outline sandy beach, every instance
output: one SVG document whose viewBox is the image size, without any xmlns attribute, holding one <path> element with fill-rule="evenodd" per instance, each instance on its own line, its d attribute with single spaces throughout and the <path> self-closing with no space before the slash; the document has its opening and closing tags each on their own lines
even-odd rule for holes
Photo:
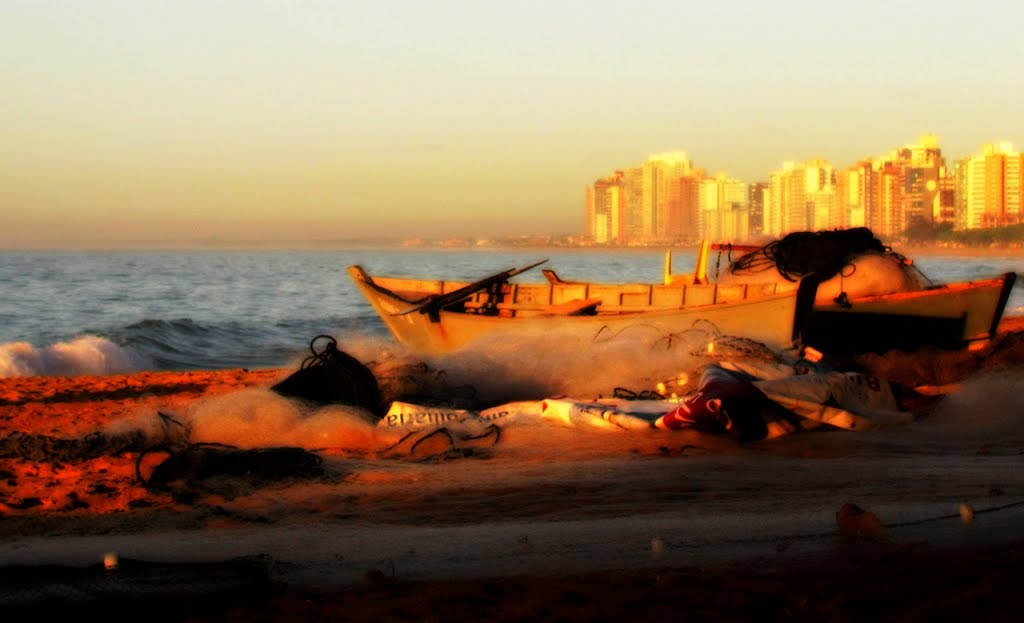
<svg viewBox="0 0 1024 623">
<path fill-rule="evenodd" d="M 949 405 L 927 420 L 899 430 L 874 432 L 814 431 L 743 445 L 723 437 L 682 430 L 635 435 L 509 429 L 498 439 L 402 450 L 373 435 L 351 410 L 316 411 L 319 429 L 276 431 L 302 452 L 238 472 L 160 489 L 145 481 L 171 453 L 138 449 L 139 435 L 173 437 L 187 415 L 193 437 L 203 430 L 198 414 L 236 409 L 246 413 L 209 438 L 237 449 L 240 434 L 273 427 L 255 405 L 280 404 L 268 388 L 293 372 L 287 369 L 139 373 L 101 377 L 31 377 L 0 380 L 0 606 L 17 618 L 67 612 L 166 620 L 311 620 L 398 621 L 647 620 L 664 617 L 704 620 L 893 621 L 942 620 L 1015 621 L 1024 580 L 1024 435 L 1021 431 L 1024 318 L 1007 318 L 992 345 L 970 353 L 891 354 L 862 362 L 871 372 L 947 396 Z M 253 436 L 250 447 L 268 447 Z"/>
</svg>

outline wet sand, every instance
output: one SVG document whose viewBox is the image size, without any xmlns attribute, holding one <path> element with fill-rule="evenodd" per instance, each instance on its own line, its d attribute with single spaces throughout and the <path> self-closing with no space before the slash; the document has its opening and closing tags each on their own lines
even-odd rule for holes
<svg viewBox="0 0 1024 623">
<path fill-rule="evenodd" d="M 284 369 L 144 373 L 103 377 L 5 379 L 0 382 L 0 434 L 20 433 L 22 446 L 9 442 L 0 470 L 0 605 L 17 616 L 66 613 L 174 620 L 329 620 L 384 621 L 646 620 L 663 617 L 709 620 L 1016 620 L 1024 572 L 1024 433 L 1013 418 L 1023 413 L 1024 318 L 1005 320 L 1002 339 L 989 350 L 951 355 L 890 356 L 862 362 L 870 369 L 950 393 L 950 405 L 931 420 L 901 430 L 873 432 L 817 431 L 741 446 L 725 438 L 686 431 L 631 435 L 509 429 L 499 444 L 416 456 L 386 455 L 381 441 L 366 437 L 357 453 L 304 444 L 324 460 L 317 478 L 216 478 L 193 490 L 152 490 L 139 481 L 153 467 L 136 452 L 101 453 L 85 460 L 33 460 L 42 436 L 63 439 L 169 426 L 157 415 L 183 413 L 196 404 L 247 393 L 265 402 L 268 387 L 292 372 Z M 103 570 L 103 557 L 116 552 L 119 568 Z"/>
</svg>

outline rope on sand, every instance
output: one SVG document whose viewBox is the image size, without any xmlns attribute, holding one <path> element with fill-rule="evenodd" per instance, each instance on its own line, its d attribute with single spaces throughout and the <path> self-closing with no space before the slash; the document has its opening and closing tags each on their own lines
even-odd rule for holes
<svg viewBox="0 0 1024 623">
<path fill-rule="evenodd" d="M 963 512 L 949 514 L 936 516 L 902 522 L 887 524 L 887 527 L 902 527 L 925 524 L 938 521 L 958 518 L 963 519 Z M 979 510 L 971 509 L 973 515 L 992 513 L 1022 506 L 1024 506 L 1024 499 L 1018 501 Z"/>
<path fill-rule="evenodd" d="M 774 543 L 787 547 L 791 542 L 819 539 L 833 538 L 842 533 L 835 530 L 819 532 L 812 532 L 797 534 L 776 534 L 728 539 L 722 540 L 723 544 L 745 545 L 759 543 Z M 945 520 L 956 519 L 965 521 L 963 511 L 955 513 L 931 516 L 900 522 L 889 523 L 882 525 L 885 530 L 926 524 Z M 1024 500 L 1019 500 L 1001 505 L 978 510 L 971 510 L 973 515 L 994 513 L 1024 506 Z M 876 539 L 865 537 L 865 541 L 878 540 L 884 543 L 889 542 L 888 538 Z M 781 546 L 779 552 L 786 548 Z"/>
</svg>

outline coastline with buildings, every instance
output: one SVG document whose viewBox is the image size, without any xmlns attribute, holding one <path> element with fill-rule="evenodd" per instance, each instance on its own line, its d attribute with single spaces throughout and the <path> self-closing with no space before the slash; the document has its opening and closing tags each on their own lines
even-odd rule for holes
<svg viewBox="0 0 1024 623">
<path fill-rule="evenodd" d="M 350 242 L 323 243 L 327 246 L 347 247 L 360 246 L 399 247 L 413 249 L 567 249 L 605 250 L 611 252 L 625 252 L 669 248 L 698 250 L 699 241 L 639 241 L 624 245 L 598 243 L 580 236 L 523 236 L 511 238 L 491 238 L 487 239 L 465 238 L 440 240 L 430 239 L 412 239 L 399 242 L 369 243 L 354 244 Z M 987 255 L 1024 254 L 1024 228 L 1011 227 L 1007 229 L 1021 232 L 1010 239 L 981 243 L 963 242 L 955 240 L 909 240 L 902 236 L 882 239 L 885 244 L 896 245 L 899 250 L 915 256 L 933 255 L 980 256 Z M 760 237 L 741 240 L 726 240 L 731 243 L 765 244 L 773 238 Z"/>
<path fill-rule="evenodd" d="M 657 154 L 641 164 L 620 169 L 593 182 L 586 190 L 584 239 L 591 244 L 617 246 L 691 244 L 703 239 L 741 242 L 777 238 L 792 232 L 867 226 L 883 239 L 903 239 L 909 230 L 962 231 L 1008 227 L 1022 224 L 1024 176 L 1024 155 L 1007 142 L 984 144 L 978 152 L 947 165 L 935 134 L 922 135 L 917 143 L 905 145 L 878 157 L 864 159 L 840 169 L 822 157 L 802 162 L 787 161 L 764 181 L 746 182 L 728 177 L 724 172 L 711 175 L 695 165 L 684 150 Z"/>
</svg>

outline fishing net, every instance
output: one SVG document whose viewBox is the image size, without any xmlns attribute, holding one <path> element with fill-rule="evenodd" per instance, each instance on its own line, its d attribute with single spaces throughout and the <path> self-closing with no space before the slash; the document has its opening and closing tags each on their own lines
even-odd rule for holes
<svg viewBox="0 0 1024 623">
<path fill-rule="evenodd" d="M 244 479 L 258 485 L 283 480 L 316 478 L 324 475 L 321 456 L 298 447 L 281 447 L 242 449 L 223 444 L 197 443 L 180 450 L 171 451 L 170 456 L 157 465 L 147 479 L 141 474 L 140 465 L 143 455 L 139 456 L 136 467 L 137 475 L 146 487 L 152 490 L 176 491 L 183 486 L 191 491 L 197 489 L 203 481 L 222 476 Z"/>
<path fill-rule="evenodd" d="M 813 232 L 793 232 L 733 261 L 730 266 L 732 272 L 758 272 L 775 266 L 781 275 L 792 282 L 806 275 L 817 274 L 826 279 L 840 273 L 855 256 L 867 252 L 892 252 L 867 227 Z"/>
<path fill-rule="evenodd" d="M 13 431 L 0 440 L 0 458 L 15 458 L 33 462 L 70 463 L 106 456 L 113 456 L 129 452 L 143 452 L 155 446 L 177 446 L 185 443 L 188 433 L 186 426 L 173 417 L 163 413 L 158 413 L 161 425 L 160 432 L 154 435 L 140 429 L 136 429 L 114 434 L 96 431 L 81 437 L 69 438 Z"/>
</svg>

